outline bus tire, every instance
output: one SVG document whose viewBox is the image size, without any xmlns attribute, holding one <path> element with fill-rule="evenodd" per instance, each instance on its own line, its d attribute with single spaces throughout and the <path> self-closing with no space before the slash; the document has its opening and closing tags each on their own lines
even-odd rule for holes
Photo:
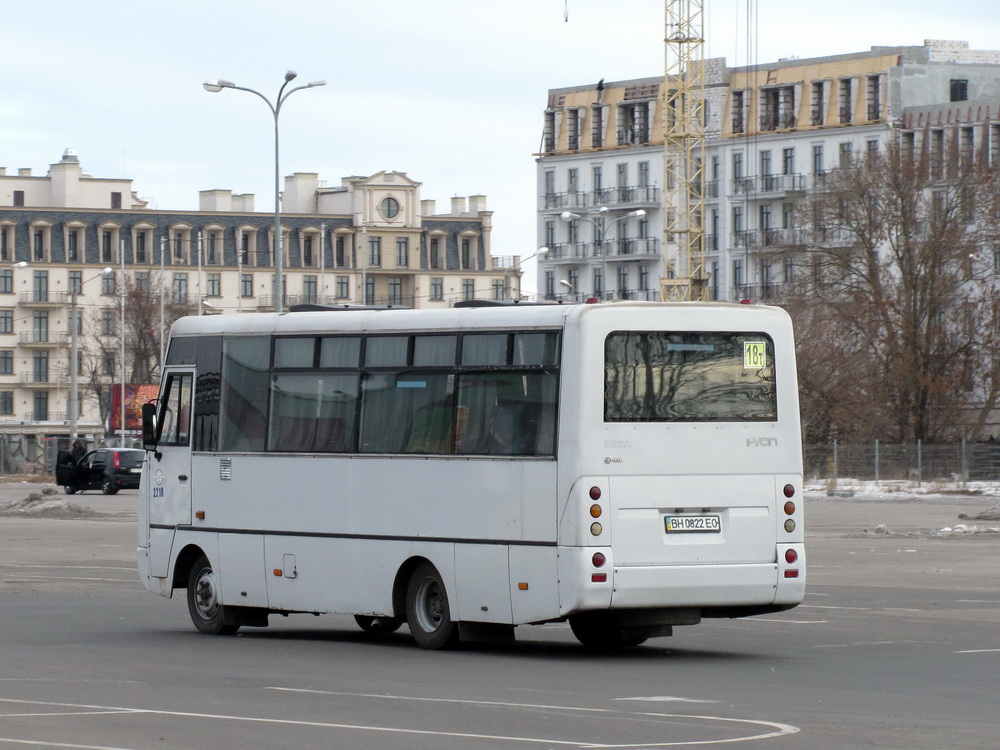
<svg viewBox="0 0 1000 750">
<path fill-rule="evenodd" d="M 401 618 L 387 617 L 380 617 L 365 615 L 355 615 L 354 618 L 359 627 L 365 632 L 374 635 L 379 635 L 392 633 L 399 629 L 402 624 Z"/>
<path fill-rule="evenodd" d="M 604 613 L 582 613 L 575 615 L 571 615 L 569 619 L 571 629 L 575 637 L 587 648 L 603 650 L 635 647 L 648 640 L 645 636 L 637 636 L 629 637 L 623 636 L 619 626 L 608 616 Z"/>
<path fill-rule="evenodd" d="M 190 572 L 187 589 L 187 600 L 190 617 L 197 630 L 203 633 L 215 635 L 226 635 L 236 633 L 240 625 L 224 624 L 224 608 L 221 601 L 218 581 L 207 557 L 203 553 L 195 560 Z"/>
<path fill-rule="evenodd" d="M 452 620 L 445 587 L 440 575 L 434 566 L 425 562 L 417 566 L 409 580 L 406 597 L 406 619 L 412 635 L 418 646 L 426 649 L 437 650 L 453 647 L 457 643 L 459 634 L 457 624 Z"/>
</svg>

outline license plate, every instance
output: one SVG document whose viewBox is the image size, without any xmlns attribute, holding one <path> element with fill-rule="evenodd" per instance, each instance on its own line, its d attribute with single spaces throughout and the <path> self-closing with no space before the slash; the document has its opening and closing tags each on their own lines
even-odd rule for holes
<svg viewBox="0 0 1000 750">
<path fill-rule="evenodd" d="M 688 515 L 684 516 L 665 516 L 665 529 L 667 533 L 716 533 L 721 532 L 721 521 L 719 515 Z"/>
</svg>

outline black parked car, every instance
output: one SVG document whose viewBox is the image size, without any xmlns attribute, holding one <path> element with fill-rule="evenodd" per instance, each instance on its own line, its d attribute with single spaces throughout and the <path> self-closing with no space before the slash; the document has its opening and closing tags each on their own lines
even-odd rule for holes
<svg viewBox="0 0 1000 750">
<path fill-rule="evenodd" d="M 119 489 L 135 489 L 139 487 L 142 463 L 145 457 L 145 451 L 137 449 L 111 448 L 104 448 L 88 452 L 76 462 L 68 451 L 60 451 L 57 456 L 56 472 L 56 482 L 64 487 L 66 494 L 70 495 L 80 491 L 100 488 L 105 494 L 112 495 L 117 493 Z"/>
</svg>

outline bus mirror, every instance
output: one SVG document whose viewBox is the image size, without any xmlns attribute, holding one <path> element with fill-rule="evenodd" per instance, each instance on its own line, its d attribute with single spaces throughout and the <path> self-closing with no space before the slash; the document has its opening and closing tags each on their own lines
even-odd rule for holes
<svg viewBox="0 0 1000 750">
<path fill-rule="evenodd" d="M 141 406 L 143 447 L 146 450 L 154 450 L 157 446 L 156 423 L 156 403 L 146 403 Z"/>
</svg>

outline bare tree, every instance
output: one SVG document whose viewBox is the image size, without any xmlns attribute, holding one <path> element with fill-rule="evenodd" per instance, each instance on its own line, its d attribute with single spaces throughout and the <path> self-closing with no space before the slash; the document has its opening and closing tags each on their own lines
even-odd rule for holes
<svg viewBox="0 0 1000 750">
<path fill-rule="evenodd" d="M 990 356 L 997 311 L 983 301 L 995 301 L 993 275 L 975 270 L 988 262 L 990 271 L 997 232 L 996 175 L 971 163 L 950 170 L 944 166 L 957 160 L 915 154 L 892 147 L 886 153 L 870 153 L 849 168 L 834 171 L 804 204 L 803 218 L 810 223 L 803 245 L 793 249 L 797 265 L 795 282 L 786 302 L 796 322 L 803 405 L 808 439 L 824 440 L 837 437 L 933 440 L 958 437 L 968 429 L 966 404 L 972 395 L 998 397 L 1000 372 L 986 384 L 981 377 L 984 358 Z"/>
<path fill-rule="evenodd" d="M 161 357 L 161 336 L 166 340 L 170 326 L 178 318 L 191 312 L 188 306 L 174 304 L 164 285 L 165 281 L 152 275 L 138 279 L 127 274 L 124 280 L 125 327 L 121 330 L 121 297 L 116 295 L 114 304 L 100 309 L 86 312 L 83 317 L 83 340 L 80 347 L 81 396 L 98 409 L 101 421 L 106 422 L 111 400 L 112 384 L 121 381 L 121 349 L 124 334 L 125 373 L 126 383 L 155 383 L 159 381 L 162 366 Z M 163 297 L 162 322 L 161 328 L 161 293 Z M 120 295 L 123 287 L 118 286 Z"/>
</svg>

